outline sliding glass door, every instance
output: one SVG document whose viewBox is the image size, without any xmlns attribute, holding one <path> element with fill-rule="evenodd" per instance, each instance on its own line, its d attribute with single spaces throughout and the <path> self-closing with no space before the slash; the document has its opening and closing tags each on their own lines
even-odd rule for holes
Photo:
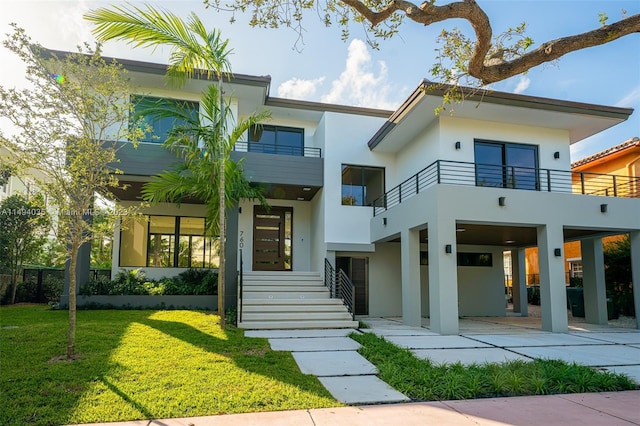
<svg viewBox="0 0 640 426">
<path fill-rule="evenodd" d="M 476 185 L 507 188 L 534 190 L 539 190 L 538 167 L 538 146 L 531 145 L 475 140 Z"/>
</svg>

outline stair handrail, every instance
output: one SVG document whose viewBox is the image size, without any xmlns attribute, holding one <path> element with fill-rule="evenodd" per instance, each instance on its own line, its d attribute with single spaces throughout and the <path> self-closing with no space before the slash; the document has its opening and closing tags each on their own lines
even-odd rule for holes
<svg viewBox="0 0 640 426">
<path fill-rule="evenodd" d="M 236 318 L 237 318 L 237 322 L 236 326 L 242 322 L 243 301 L 242 297 L 243 293 L 243 258 L 242 253 L 243 253 L 242 249 L 239 249 L 239 260 L 238 283 L 238 312 Z"/>
<path fill-rule="evenodd" d="M 337 289 L 339 297 L 342 299 L 344 304 L 351 315 L 352 319 L 355 320 L 355 286 L 351 280 L 345 272 L 340 268 L 337 273 Z"/>
<path fill-rule="evenodd" d="M 329 290 L 330 298 L 336 298 L 336 275 L 334 267 L 331 264 L 329 260 L 325 257 L 324 279 L 324 283 L 325 287 Z"/>
</svg>

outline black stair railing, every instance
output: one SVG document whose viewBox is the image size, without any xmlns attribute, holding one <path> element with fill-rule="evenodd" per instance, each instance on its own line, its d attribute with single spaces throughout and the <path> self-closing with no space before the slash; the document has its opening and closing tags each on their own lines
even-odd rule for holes
<svg viewBox="0 0 640 426">
<path fill-rule="evenodd" d="M 238 283 L 238 305 L 237 322 L 236 326 L 242 322 L 243 300 L 242 295 L 243 297 L 243 262 L 242 249 L 239 249 L 239 260 Z"/>
</svg>

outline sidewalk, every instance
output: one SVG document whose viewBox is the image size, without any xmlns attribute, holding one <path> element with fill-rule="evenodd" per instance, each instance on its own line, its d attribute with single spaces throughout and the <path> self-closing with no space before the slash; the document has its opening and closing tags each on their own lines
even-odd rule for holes
<svg viewBox="0 0 640 426">
<path fill-rule="evenodd" d="M 115 423 L 102 424 L 112 426 L 220 426 L 251 425 L 268 426 L 272 425 L 285 426 L 338 426 L 342 425 L 357 426 L 393 425 L 412 426 L 451 426 L 546 425 L 581 426 L 640 425 L 640 391 L 579 394 L 568 394 L 548 396 L 519 397 L 450 401 L 358 406 L 335 408 L 225 415 L 191 418 Z"/>
</svg>

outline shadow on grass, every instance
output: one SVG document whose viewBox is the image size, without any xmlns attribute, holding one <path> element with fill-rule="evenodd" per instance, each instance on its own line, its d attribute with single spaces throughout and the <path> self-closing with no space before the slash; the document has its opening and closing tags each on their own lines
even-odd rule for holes
<svg viewBox="0 0 640 426">
<path fill-rule="evenodd" d="M 144 414 L 147 419 L 153 419 L 154 415 L 144 406 L 139 403 L 133 399 L 127 394 L 120 390 L 117 386 L 112 383 L 106 378 L 102 377 L 101 380 L 106 387 L 117 395 L 137 410 Z"/>
<path fill-rule="evenodd" d="M 0 308 L 1 323 L 18 328 L 0 329 L 0 357 L 2 364 L 0 371 L 0 425 L 42 425 L 129 420 L 117 412 L 125 406 L 118 408 L 104 405 L 117 399 L 125 402 L 130 409 L 149 419 L 167 416 L 176 411 L 168 411 L 162 404 L 155 406 L 146 402 L 142 394 L 143 376 L 140 385 L 122 386 L 117 377 L 127 380 L 131 374 L 144 374 L 144 364 L 148 361 L 152 364 L 149 376 L 163 379 L 163 371 L 159 365 L 164 360 L 147 360 L 143 358 L 149 350 L 170 354 L 174 349 L 155 334 L 142 334 L 135 324 L 146 326 L 167 336 L 187 343 L 208 353 L 226 357 L 241 370 L 265 377 L 264 382 L 257 381 L 250 386 L 228 384 L 236 377 L 245 377 L 243 371 L 230 372 L 228 376 L 210 381 L 206 386 L 230 394 L 233 399 L 227 406 L 210 407 L 210 413 L 288 409 L 294 404 L 301 405 L 291 395 L 299 395 L 309 401 L 330 406 L 334 400 L 315 377 L 301 374 L 290 353 L 271 351 L 266 339 L 244 339 L 243 331 L 231 327 L 220 333 L 214 324 L 211 335 L 193 325 L 173 319 L 162 320 L 151 318 L 159 311 L 79 311 L 76 344 L 80 359 L 74 362 L 50 362 L 65 351 L 68 311 L 50 311 L 44 306 Z M 268 390 L 269 380 L 283 383 L 290 395 Z M 118 363 L 117 357 L 129 358 L 142 369 L 127 371 L 128 366 Z M 190 374 L 200 381 L 197 367 Z M 217 323 L 218 317 L 212 314 L 211 321 Z M 204 364 L 204 369 L 218 367 Z M 199 388 L 191 393 L 205 392 Z M 175 368 L 182 367 L 178 359 Z M 188 312 L 184 315 L 191 318 L 192 313 Z M 235 388 L 229 391 L 225 386 Z"/>
<path fill-rule="evenodd" d="M 77 311 L 76 349 L 81 358 L 72 362 L 55 362 L 66 350 L 66 335 L 68 324 L 68 311 L 51 311 L 45 306 L 0 307 L 1 322 L 17 326 L 17 328 L 0 330 L 0 357 L 2 364 L 0 371 L 0 407 L 0 425 L 17 425 L 32 424 L 37 425 L 68 424 L 72 419 L 80 398 L 114 368 L 110 360 L 113 351 L 117 349 L 130 325 L 145 319 L 151 313 L 143 311 Z M 126 395 L 116 392 L 126 400 Z"/>
<path fill-rule="evenodd" d="M 243 330 L 232 327 L 228 327 L 224 332 L 226 340 L 208 334 L 188 324 L 181 322 L 160 320 L 148 318 L 140 322 L 174 338 L 178 339 L 208 352 L 218 354 L 231 359 L 235 365 L 248 372 L 257 374 L 274 380 L 294 386 L 302 391 L 312 393 L 319 397 L 334 399 L 320 383 L 316 377 L 302 374 L 290 352 L 272 351 L 266 339 L 245 338 Z"/>
</svg>

